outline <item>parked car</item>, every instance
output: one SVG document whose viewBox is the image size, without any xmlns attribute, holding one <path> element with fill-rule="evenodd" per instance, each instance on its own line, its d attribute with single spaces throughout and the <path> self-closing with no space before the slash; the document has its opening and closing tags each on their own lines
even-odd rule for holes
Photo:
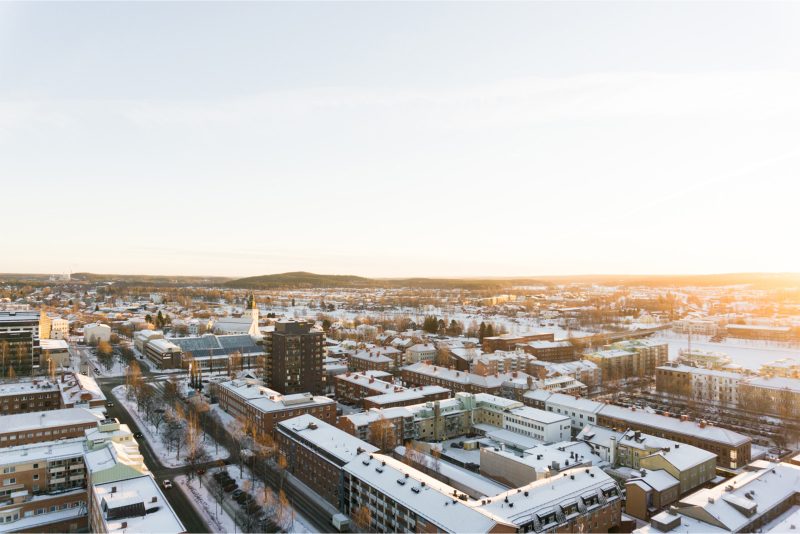
<svg viewBox="0 0 800 534">
<path fill-rule="evenodd" d="M 240 496 L 244 494 L 244 491 L 240 490 L 242 489 L 237 489 L 232 493 L 232 497 L 235 499 L 239 498 Z"/>
<path fill-rule="evenodd" d="M 164 481 L 163 479 L 162 485 L 164 489 L 171 489 L 173 486 L 171 481 L 167 479 L 165 479 Z"/>
<path fill-rule="evenodd" d="M 107 408 L 111 408 L 115 406 L 116 405 L 112 402 L 107 402 L 106 406 Z"/>
</svg>

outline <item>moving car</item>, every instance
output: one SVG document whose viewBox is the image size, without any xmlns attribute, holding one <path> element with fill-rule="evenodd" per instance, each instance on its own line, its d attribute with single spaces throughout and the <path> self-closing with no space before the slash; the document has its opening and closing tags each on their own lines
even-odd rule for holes
<svg viewBox="0 0 800 534">
<path fill-rule="evenodd" d="M 171 481 L 167 479 L 165 479 L 164 481 L 163 479 L 162 485 L 164 489 L 171 489 L 173 486 Z"/>
</svg>

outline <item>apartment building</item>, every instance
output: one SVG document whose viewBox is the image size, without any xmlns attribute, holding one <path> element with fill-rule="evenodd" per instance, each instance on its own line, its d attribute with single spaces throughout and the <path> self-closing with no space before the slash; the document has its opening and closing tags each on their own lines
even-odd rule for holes
<svg viewBox="0 0 800 534">
<path fill-rule="evenodd" d="M 349 364 L 352 369 L 358 371 L 363 371 L 374 370 L 387 372 L 391 372 L 403 365 L 403 352 L 393 347 L 390 346 L 386 347 L 373 347 L 355 352 L 349 356 Z"/>
<path fill-rule="evenodd" d="M 720 406 L 734 407 L 738 405 L 738 394 L 739 386 L 746 378 L 743 374 L 712 369 L 693 367 L 674 363 L 658 367 L 656 371 L 656 387 L 659 392 L 677 396 L 700 403 L 708 403 Z"/>
<path fill-rule="evenodd" d="M 280 422 L 276 430 L 276 442 L 288 461 L 287 471 L 298 478 L 330 503 L 340 509 L 344 506 L 342 489 L 344 465 L 363 452 L 374 453 L 378 451 L 376 447 L 336 427 L 309 414 L 305 414 Z"/>
<path fill-rule="evenodd" d="M 513 334 L 508 334 L 497 336 L 485 337 L 482 342 L 484 352 L 493 352 L 497 350 L 509 351 L 514 349 L 519 345 L 524 345 L 531 342 L 538 341 L 555 341 L 553 332 L 543 332 L 541 333 L 531 333 L 519 335 Z"/>
<path fill-rule="evenodd" d="M 740 406 L 745 407 L 748 411 L 766 415 L 771 415 L 785 419 L 800 419 L 800 379 L 779 377 L 754 377 L 740 383 L 738 389 L 738 400 Z"/>
<path fill-rule="evenodd" d="M 680 499 L 675 505 L 651 518 L 650 524 L 633 532 L 640 534 L 666 532 L 697 534 L 715 532 L 760 532 L 770 524 L 771 532 L 792 532 L 797 520 L 797 506 L 800 501 L 800 467 L 786 463 L 772 463 L 764 461 L 756 461 L 746 467 L 741 473 L 710 488 L 700 489 Z M 778 519 L 786 513 L 784 522 Z"/>
<path fill-rule="evenodd" d="M 268 333 L 264 339 L 265 348 L 268 355 L 266 368 L 267 386 L 284 394 L 307 392 L 319 394 L 325 391 L 323 363 L 325 334 L 320 330 L 316 330 L 312 322 L 283 320 L 276 323 L 274 332 Z"/>
<path fill-rule="evenodd" d="M 632 378 L 644 378 L 653 376 L 657 367 L 664 365 L 668 362 L 668 344 L 656 342 L 651 340 L 629 340 L 610 345 L 604 350 L 587 355 L 585 359 L 594 362 L 600 368 L 604 382 L 622 380 Z"/>
<path fill-rule="evenodd" d="M 426 361 L 433 363 L 436 357 L 437 349 L 435 345 L 431 343 L 425 344 L 416 344 L 410 347 L 405 350 L 405 363 L 410 364 Z"/>
<path fill-rule="evenodd" d="M 67 438 L 82 437 L 86 429 L 94 428 L 103 417 L 88 409 L 84 408 L 65 408 L 53 410 L 0 416 L 0 448 L 19 445 L 24 445 Z"/>
<path fill-rule="evenodd" d="M 86 471 L 84 461 L 84 438 L 72 438 L 61 441 L 12 446 L 0 449 L 0 523 L 2 531 L 74 532 L 86 527 Z"/>
<path fill-rule="evenodd" d="M 393 426 L 396 444 L 402 444 L 409 439 L 428 441 L 439 441 L 472 433 L 485 434 L 501 429 L 542 442 L 555 442 L 567 440 L 570 436 L 569 419 L 563 416 L 524 406 L 521 402 L 488 394 L 477 394 L 457 393 L 454 398 L 401 407 L 384 409 L 371 409 L 366 412 L 339 417 L 338 426 L 349 433 L 374 444 L 371 429 L 379 421 L 386 421 Z"/>
<path fill-rule="evenodd" d="M 414 405 L 426 402 L 444 400 L 450 398 L 451 392 L 449 389 L 438 386 L 422 386 L 411 388 L 402 388 L 402 390 L 365 397 L 362 401 L 364 409 L 377 408 L 387 408 Z"/>
<path fill-rule="evenodd" d="M 394 385 L 392 374 L 386 371 L 374 370 L 369 370 L 361 372 L 348 372 L 334 376 L 334 387 L 335 395 L 337 399 L 346 403 L 360 404 L 365 397 L 373 396 L 395 391 L 398 386 Z"/>
<path fill-rule="evenodd" d="M 211 394 L 218 400 L 220 408 L 258 432 L 272 434 L 278 422 L 305 414 L 310 414 L 331 424 L 336 423 L 336 403 L 332 399 L 307 393 L 283 395 L 252 380 L 231 380 L 233 381 L 211 382 Z"/>
<path fill-rule="evenodd" d="M 749 324 L 729 324 L 725 326 L 725 331 L 729 337 L 748 339 L 776 341 L 787 341 L 791 339 L 793 333 L 791 327 L 787 326 L 773 326 Z"/>
<path fill-rule="evenodd" d="M 106 398 L 93 378 L 73 373 L 63 373 L 54 381 L 43 378 L 7 380 L 0 383 L 0 416 L 23 413 L 40 412 L 65 408 L 81 407 L 86 408 L 101 408 L 105 406 Z"/>
<path fill-rule="evenodd" d="M 372 532 L 524 532 L 532 531 L 585 532 L 608 532 L 621 524 L 621 490 L 613 480 L 600 469 L 593 467 L 568 470 L 556 477 L 538 481 L 486 498 L 474 500 L 462 492 L 395 459 L 385 455 L 361 453 L 344 467 L 344 481 L 345 513 L 357 515 L 360 509 L 369 509 L 370 524 L 365 530 Z"/>
<path fill-rule="evenodd" d="M 735 470 L 749 463 L 751 456 L 751 439 L 733 431 L 710 425 L 702 421 L 694 422 L 685 417 L 675 418 L 613 405 L 604 405 L 598 413 L 598 425 L 612 428 L 638 430 L 644 433 L 693 446 L 715 454 L 717 458 L 717 466 L 726 469 Z"/>
<path fill-rule="evenodd" d="M 566 340 L 558 341 L 534 341 L 521 345 L 522 349 L 527 353 L 535 356 L 538 360 L 556 363 L 574 361 L 576 354 L 576 349 L 570 341 Z"/>
<path fill-rule="evenodd" d="M 39 328 L 40 340 L 50 339 L 59 340 L 67 339 L 69 335 L 69 322 L 68 320 L 58 316 L 51 317 L 47 314 L 41 311 L 39 321 Z"/>
<path fill-rule="evenodd" d="M 537 390 L 525 394 L 526 404 L 570 417 L 573 430 L 577 433 L 587 424 L 620 430 L 637 430 L 650 435 L 693 446 L 715 454 L 717 458 L 717 466 L 726 469 L 737 469 L 747 464 L 751 456 L 751 439 L 738 433 L 702 422 L 689 421 L 687 417 L 676 418 L 645 411 L 593 401 L 589 399 Z"/>
<path fill-rule="evenodd" d="M 8 376 L 11 368 L 16 376 L 28 376 L 38 371 L 40 366 L 40 350 L 39 313 L 31 311 L 0 311 L 0 374 L 4 377 Z"/>
<path fill-rule="evenodd" d="M 704 404 L 712 404 L 730 409 L 742 409 L 752 413 L 773 416 L 785 419 L 800 419 L 800 379 L 771 375 L 754 377 L 739 373 L 691 367 L 673 364 L 657 368 L 656 387 L 659 392 L 680 398 L 688 402 L 693 402 L 700 406 Z"/>
<path fill-rule="evenodd" d="M 59 408 L 61 401 L 61 396 L 59 388 L 55 383 L 42 379 L 34 379 L 29 381 L 8 380 L 0 383 L 0 416 L 49 410 Z"/>
<path fill-rule="evenodd" d="M 637 469 L 647 469 L 653 471 L 663 470 L 675 478 L 679 485 L 679 494 L 684 494 L 712 480 L 716 475 L 716 455 L 710 452 L 691 445 L 679 443 L 675 441 L 645 434 L 639 431 L 627 430 L 617 442 L 616 465 Z"/>
<path fill-rule="evenodd" d="M 498 373 L 491 375 L 484 376 L 420 362 L 401 368 L 401 377 L 405 385 L 410 387 L 433 385 L 444 387 L 454 392 L 477 393 L 486 393 L 496 395 L 502 394 L 521 398 L 522 393 L 534 387 L 534 378 L 522 372 Z"/>
</svg>

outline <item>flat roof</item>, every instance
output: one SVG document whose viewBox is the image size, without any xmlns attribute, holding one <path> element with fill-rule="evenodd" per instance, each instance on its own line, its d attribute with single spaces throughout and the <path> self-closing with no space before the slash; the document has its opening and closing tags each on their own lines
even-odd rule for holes
<svg viewBox="0 0 800 534">
<path fill-rule="evenodd" d="M 4 433 L 15 432 L 65 426 L 73 424 L 95 424 L 103 419 L 101 416 L 86 408 L 64 408 L 64 409 L 36 412 L 15 414 L 0 416 L 0 433 Z"/>
<path fill-rule="evenodd" d="M 372 453 L 378 451 L 378 448 L 309 414 L 305 414 L 297 417 L 282 421 L 278 425 L 280 430 L 284 431 L 289 435 L 296 435 L 345 463 L 350 461 L 362 452 Z"/>
<path fill-rule="evenodd" d="M 116 499 L 124 500 L 123 505 L 141 501 L 148 512 L 143 516 L 134 515 L 117 519 L 104 519 L 108 532 L 143 533 L 154 533 L 165 534 L 186 532 L 186 529 L 161 491 L 155 480 L 150 475 L 144 475 L 140 477 L 94 485 L 94 491 L 99 501 L 111 504 Z M 117 489 L 112 494 L 112 488 Z"/>
</svg>

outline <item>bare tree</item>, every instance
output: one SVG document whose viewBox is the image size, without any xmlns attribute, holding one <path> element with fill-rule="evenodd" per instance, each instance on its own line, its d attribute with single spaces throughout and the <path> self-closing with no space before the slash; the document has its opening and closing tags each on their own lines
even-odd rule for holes
<svg viewBox="0 0 800 534">
<path fill-rule="evenodd" d="M 361 505 L 351 512 L 351 517 L 354 525 L 360 532 L 369 531 L 372 521 L 371 511 L 365 505 Z"/>
</svg>

